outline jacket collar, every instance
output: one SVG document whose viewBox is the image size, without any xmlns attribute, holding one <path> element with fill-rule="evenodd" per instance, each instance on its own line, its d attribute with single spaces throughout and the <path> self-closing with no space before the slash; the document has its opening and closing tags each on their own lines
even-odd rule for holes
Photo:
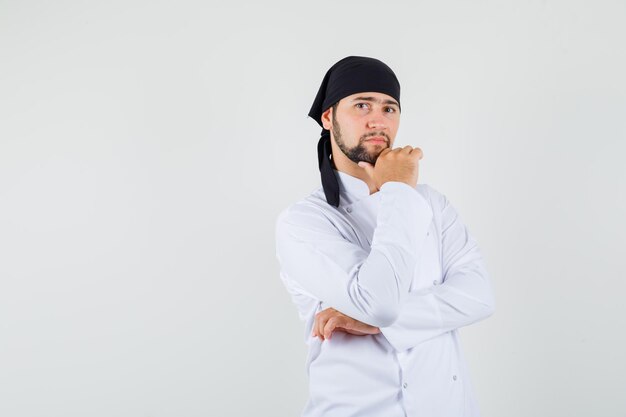
<svg viewBox="0 0 626 417">
<path fill-rule="evenodd" d="M 360 179 L 341 171 L 332 168 L 337 177 L 340 188 L 340 192 L 348 197 L 347 204 L 352 204 L 363 198 L 370 196 L 369 188 L 366 182 Z"/>
</svg>

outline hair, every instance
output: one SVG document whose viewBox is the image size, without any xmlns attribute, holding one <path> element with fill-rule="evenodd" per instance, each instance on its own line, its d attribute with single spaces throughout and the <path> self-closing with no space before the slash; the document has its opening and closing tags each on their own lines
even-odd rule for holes
<svg viewBox="0 0 626 417">
<path fill-rule="evenodd" d="M 333 135 L 341 134 L 340 133 L 340 128 L 336 119 L 336 111 L 340 100 L 336 102 L 331 106 L 332 110 L 332 130 L 331 128 Z"/>
</svg>

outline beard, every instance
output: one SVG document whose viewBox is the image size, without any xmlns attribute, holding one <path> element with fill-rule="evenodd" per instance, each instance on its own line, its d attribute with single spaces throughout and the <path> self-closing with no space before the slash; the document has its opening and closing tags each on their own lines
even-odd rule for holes
<svg viewBox="0 0 626 417">
<path fill-rule="evenodd" d="M 341 151 L 352 161 L 356 163 L 363 161 L 375 165 L 377 159 L 380 154 L 385 148 L 389 146 L 390 140 L 387 134 L 383 132 L 376 132 L 364 135 L 359 140 L 359 144 L 353 147 L 348 147 L 342 137 L 340 126 L 335 117 L 332 118 L 332 132 L 336 142 Z M 365 143 L 368 137 L 374 136 L 381 136 L 386 138 L 387 144 L 376 147 L 369 151 Z"/>
</svg>

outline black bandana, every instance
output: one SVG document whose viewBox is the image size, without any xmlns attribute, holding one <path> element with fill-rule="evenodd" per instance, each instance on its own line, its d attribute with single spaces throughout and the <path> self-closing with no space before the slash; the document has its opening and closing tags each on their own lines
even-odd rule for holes
<svg viewBox="0 0 626 417">
<path fill-rule="evenodd" d="M 308 115 L 318 122 L 322 128 L 321 137 L 317 145 L 319 167 L 321 174 L 321 180 L 327 202 L 335 207 L 339 206 L 339 183 L 333 171 L 334 165 L 330 158 L 332 153 L 330 135 L 330 130 L 324 129 L 321 119 L 322 113 L 344 97 L 361 92 L 377 92 L 386 94 L 396 99 L 400 105 L 400 85 L 393 71 L 384 63 L 374 58 L 354 56 L 349 56 L 337 62 L 327 71 Z"/>
</svg>

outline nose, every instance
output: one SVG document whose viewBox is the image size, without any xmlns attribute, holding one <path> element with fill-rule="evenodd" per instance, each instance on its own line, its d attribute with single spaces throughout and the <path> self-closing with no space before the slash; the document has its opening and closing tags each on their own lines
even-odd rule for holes
<svg viewBox="0 0 626 417">
<path fill-rule="evenodd" d="M 369 119 L 367 123 L 368 128 L 375 129 L 386 129 L 386 124 L 384 120 L 381 116 L 374 115 Z"/>
</svg>

